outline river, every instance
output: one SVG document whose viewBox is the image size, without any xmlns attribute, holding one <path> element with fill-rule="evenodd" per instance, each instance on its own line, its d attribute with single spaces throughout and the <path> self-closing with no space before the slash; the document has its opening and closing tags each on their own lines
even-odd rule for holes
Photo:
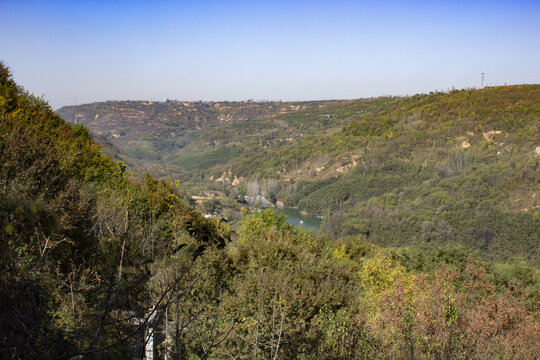
<svg viewBox="0 0 540 360">
<path fill-rule="evenodd" d="M 320 232 L 322 221 L 323 220 L 315 217 L 310 217 L 302 215 L 298 209 L 290 208 L 285 208 L 283 209 L 279 209 L 277 213 L 286 215 L 287 217 L 286 221 L 290 224 L 294 226 L 301 226 L 305 228 L 314 232 Z"/>
</svg>

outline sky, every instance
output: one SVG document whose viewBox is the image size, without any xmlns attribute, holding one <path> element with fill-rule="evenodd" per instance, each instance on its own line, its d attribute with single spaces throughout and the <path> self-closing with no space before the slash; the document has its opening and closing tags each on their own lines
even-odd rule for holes
<svg viewBox="0 0 540 360">
<path fill-rule="evenodd" d="M 44 97 L 53 107 L 109 100 L 284 100 L 348 99 L 386 95 L 409 95 L 456 88 L 480 87 L 482 72 L 487 86 L 529 83 L 540 83 L 540 1 L 473 1 L 354 1 L 350 0 L 318 1 L 204 1 L 49 1 L 0 0 L 0 59 L 10 67 L 16 81 L 33 94 Z"/>
</svg>

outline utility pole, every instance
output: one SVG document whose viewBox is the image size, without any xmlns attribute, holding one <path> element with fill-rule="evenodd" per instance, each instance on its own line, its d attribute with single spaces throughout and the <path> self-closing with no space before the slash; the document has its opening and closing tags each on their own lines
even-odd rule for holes
<svg viewBox="0 0 540 360">
<path fill-rule="evenodd" d="M 76 110 L 75 108 L 77 105 L 77 99 L 75 95 L 74 97 L 74 101 L 73 112 L 73 116 L 72 123 L 75 124 L 76 124 L 76 118 L 75 114 Z"/>
</svg>

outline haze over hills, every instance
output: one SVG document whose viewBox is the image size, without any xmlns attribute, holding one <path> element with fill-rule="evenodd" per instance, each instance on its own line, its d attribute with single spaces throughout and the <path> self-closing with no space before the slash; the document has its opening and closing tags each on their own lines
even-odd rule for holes
<svg viewBox="0 0 540 360">
<path fill-rule="evenodd" d="M 221 189 L 211 197 L 235 196 L 249 185 L 251 194 L 283 199 L 287 206 L 297 207 L 306 213 L 325 217 L 324 229 L 334 236 L 362 235 L 379 244 L 396 245 L 433 242 L 466 244 L 498 258 L 520 256 L 538 262 L 540 157 L 540 85 L 523 85 L 436 93 L 406 97 L 387 97 L 346 101 L 291 103 L 259 103 L 109 102 L 62 108 L 58 111 L 66 120 L 80 122 L 118 149 L 117 156 L 139 169 L 160 176 L 178 177 L 191 183 Z"/>
</svg>

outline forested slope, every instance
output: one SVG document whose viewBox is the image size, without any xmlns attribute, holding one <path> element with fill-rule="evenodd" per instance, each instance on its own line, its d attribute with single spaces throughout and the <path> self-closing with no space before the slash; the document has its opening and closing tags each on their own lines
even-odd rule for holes
<svg viewBox="0 0 540 360">
<path fill-rule="evenodd" d="M 403 245 L 415 242 L 462 243 L 501 259 L 518 255 L 538 262 L 540 231 L 539 201 L 540 167 L 540 85 L 519 86 L 468 90 L 390 100 L 377 112 L 368 111 L 368 116 L 352 115 L 347 125 L 339 132 L 327 137 L 314 137 L 305 141 L 305 148 L 317 149 L 308 153 L 305 163 L 328 154 L 335 154 L 334 159 L 341 157 L 350 159 L 339 164 L 347 170 L 335 177 L 324 177 L 324 169 L 319 176 L 323 176 L 320 180 L 301 182 L 292 194 L 283 193 L 289 204 L 312 213 L 326 215 L 325 228 L 334 235 L 365 234 L 373 242 L 385 245 Z M 278 149 L 274 155 L 259 155 L 274 161 L 298 150 Z M 362 112 L 364 105 L 357 104 L 349 106 L 347 113 Z M 254 161 L 245 161 L 239 168 L 254 164 Z M 332 165 L 330 160 L 324 165 L 319 165 L 319 169 Z"/>
<path fill-rule="evenodd" d="M 206 248 L 214 244 L 223 248 L 228 228 L 211 219 L 206 219 L 197 211 L 184 203 L 176 185 L 162 182 L 148 176 L 141 182 L 128 182 L 124 164 L 114 162 L 102 154 L 84 127 L 68 125 L 42 100 L 28 94 L 11 79 L 7 68 L 0 63 L 0 358 L 54 359 L 96 355 L 111 358 L 129 358 L 140 354 L 142 337 L 151 319 L 159 318 L 173 295 L 176 301 L 186 293 L 179 290 L 191 276 L 185 276 L 192 263 Z M 169 262 L 168 266 L 161 264 L 166 258 Z"/>
</svg>

